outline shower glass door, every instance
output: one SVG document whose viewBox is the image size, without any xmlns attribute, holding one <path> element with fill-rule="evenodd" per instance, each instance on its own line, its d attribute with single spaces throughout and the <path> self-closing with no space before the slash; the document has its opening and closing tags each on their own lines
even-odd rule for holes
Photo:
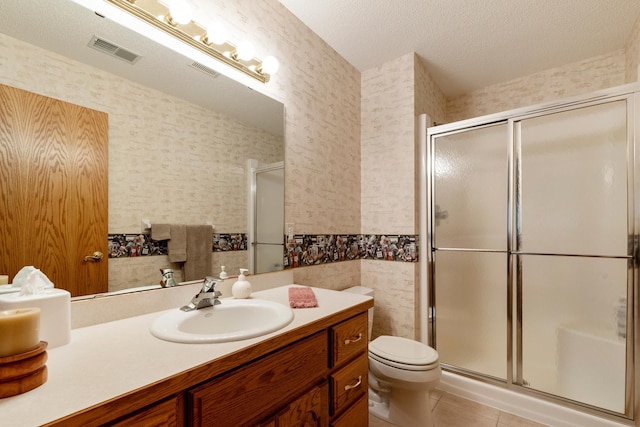
<svg viewBox="0 0 640 427">
<path fill-rule="evenodd" d="M 437 323 L 436 346 L 441 362 L 466 371 L 479 372 L 500 379 L 506 379 L 507 331 L 506 317 L 507 303 L 507 190 L 508 130 L 506 122 L 439 137 L 433 147 L 435 208 L 434 271 L 436 287 Z"/>
<path fill-rule="evenodd" d="M 633 257 L 638 245 L 635 238 L 634 181 L 633 95 L 622 95 L 498 117 L 492 123 L 468 122 L 464 128 L 446 127 L 429 137 L 428 216 L 428 263 L 431 340 L 445 369 L 534 391 L 569 402 L 632 417 L 634 340 L 632 299 L 637 268 Z"/>
<path fill-rule="evenodd" d="M 255 178 L 254 205 L 255 209 L 254 220 L 254 232 L 251 241 L 251 249 L 253 253 L 253 274 L 283 270 L 284 239 L 284 166 L 283 161 L 258 168 L 255 172 Z"/>
<path fill-rule="evenodd" d="M 625 413 L 626 327 L 627 279 L 630 275 L 628 216 L 627 110 L 625 99 L 517 120 L 514 125 L 518 164 L 516 176 L 517 199 L 515 244 L 516 264 L 515 274 L 521 330 L 517 358 L 522 361 L 515 382 L 531 388 L 620 413 Z"/>
</svg>

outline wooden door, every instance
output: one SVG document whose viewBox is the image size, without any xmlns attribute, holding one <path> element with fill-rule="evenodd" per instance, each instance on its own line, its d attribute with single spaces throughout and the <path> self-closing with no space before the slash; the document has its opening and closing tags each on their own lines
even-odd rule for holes
<svg viewBox="0 0 640 427">
<path fill-rule="evenodd" d="M 33 265 L 47 275 L 56 287 L 69 290 L 73 296 L 107 291 L 107 259 L 85 262 L 83 258 L 98 251 L 107 256 L 108 184 L 108 115 L 104 113 L 0 84 L 0 274 L 8 274 L 11 280 L 22 266 Z"/>
</svg>

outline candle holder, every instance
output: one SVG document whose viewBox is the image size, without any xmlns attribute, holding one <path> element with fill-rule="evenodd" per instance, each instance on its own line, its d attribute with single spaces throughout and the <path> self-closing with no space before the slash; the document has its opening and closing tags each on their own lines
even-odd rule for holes
<svg viewBox="0 0 640 427">
<path fill-rule="evenodd" d="M 46 363 L 48 357 L 46 352 L 47 342 L 41 340 L 39 344 L 35 349 L 14 355 L 5 357 L 0 357 L 0 398 L 4 398 L 24 393 L 38 387 L 46 382 L 48 375 Z"/>
</svg>

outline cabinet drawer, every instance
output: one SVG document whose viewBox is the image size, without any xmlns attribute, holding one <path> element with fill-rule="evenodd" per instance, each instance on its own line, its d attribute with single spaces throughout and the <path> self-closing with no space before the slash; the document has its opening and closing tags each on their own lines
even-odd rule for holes
<svg viewBox="0 0 640 427">
<path fill-rule="evenodd" d="M 336 366 L 350 359 L 358 353 L 366 350 L 368 342 L 368 320 L 367 313 L 364 313 L 343 322 L 331 328 L 332 348 L 332 366 Z"/>
<path fill-rule="evenodd" d="M 338 414 L 345 409 L 368 391 L 368 357 L 364 352 L 361 356 L 337 371 L 330 376 L 332 394 L 331 411 L 332 415 Z"/>
<path fill-rule="evenodd" d="M 349 409 L 331 423 L 331 427 L 368 427 L 369 423 L 368 402 L 368 398 L 366 394 L 358 399 Z"/>
<path fill-rule="evenodd" d="M 181 394 L 164 400 L 118 420 L 107 424 L 112 427 L 125 427 L 135 425 L 143 425 L 146 427 L 151 427 L 155 426 L 162 427 L 172 426 L 179 427 L 184 426 L 184 396 Z"/>
</svg>

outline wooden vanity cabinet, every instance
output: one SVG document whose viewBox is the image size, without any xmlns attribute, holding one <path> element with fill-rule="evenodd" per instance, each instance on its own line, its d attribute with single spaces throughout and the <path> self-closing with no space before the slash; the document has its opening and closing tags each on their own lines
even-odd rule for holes
<svg viewBox="0 0 640 427">
<path fill-rule="evenodd" d="M 323 319 L 269 340 L 242 349 L 223 358 L 198 366 L 132 392 L 50 423 L 46 426 L 178 426 L 194 426 L 237 427 L 244 426 L 281 427 L 368 427 L 368 403 L 367 304 L 361 304 L 327 319 Z"/>
<path fill-rule="evenodd" d="M 344 413 L 349 413 L 340 420 L 358 420 L 349 427 L 368 426 L 367 392 L 368 388 L 367 325 L 367 314 L 361 314 L 356 316 L 288 346 L 188 391 L 187 413 L 191 417 L 189 426 L 242 426 L 255 425 L 277 427 L 325 427 L 329 425 L 348 425 L 332 423 Z"/>
</svg>

